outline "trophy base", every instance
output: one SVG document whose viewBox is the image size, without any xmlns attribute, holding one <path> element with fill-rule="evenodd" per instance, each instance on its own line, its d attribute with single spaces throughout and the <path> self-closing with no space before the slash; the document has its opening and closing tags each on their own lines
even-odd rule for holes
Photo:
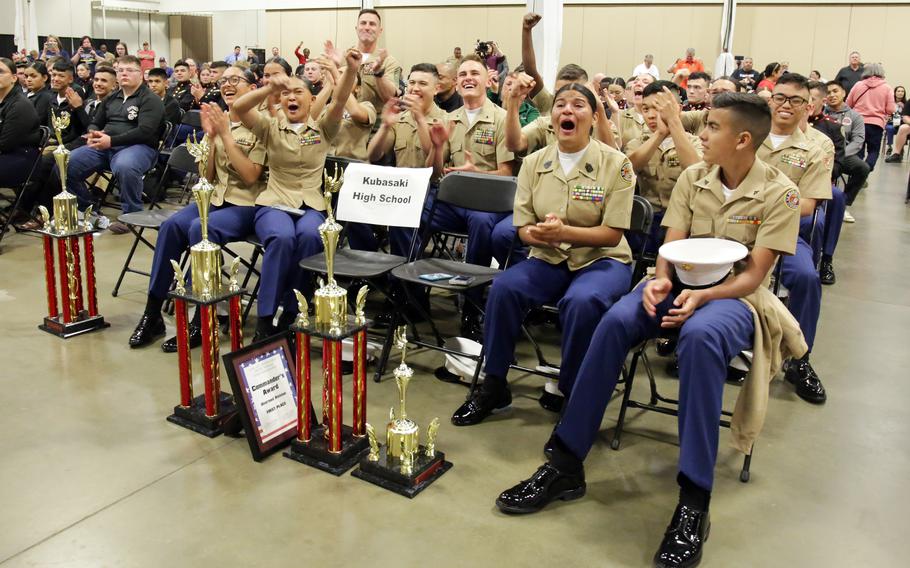
<svg viewBox="0 0 910 568">
<path fill-rule="evenodd" d="M 213 438 L 223 434 L 236 436 L 240 432 L 241 426 L 239 420 L 237 407 L 233 396 L 221 391 L 219 403 L 220 413 L 212 417 L 205 416 L 205 396 L 201 395 L 195 398 L 190 407 L 175 406 L 173 414 L 167 417 L 168 421 L 208 437 Z"/>
<path fill-rule="evenodd" d="M 49 333 L 65 339 L 97 330 L 109 327 L 109 323 L 105 322 L 103 316 L 99 315 L 91 317 L 87 316 L 87 312 L 84 311 L 79 314 L 79 320 L 65 324 L 59 317 L 44 317 L 44 323 L 38 326 L 38 328 Z"/>
<path fill-rule="evenodd" d="M 420 446 L 410 475 L 401 474 L 401 463 L 399 458 L 387 456 L 387 446 L 381 446 L 379 461 L 371 461 L 365 456 L 360 462 L 360 467 L 351 473 L 354 476 L 409 498 L 413 498 L 446 472 L 453 464 L 445 460 L 445 455 L 441 452 L 437 451 L 435 456 L 431 458 L 424 455 L 424 446 Z"/>
<path fill-rule="evenodd" d="M 302 442 L 296 439 L 291 442 L 290 450 L 283 452 L 285 457 L 339 476 L 355 466 L 363 455 L 369 450 L 369 443 L 367 437 L 355 438 L 351 427 L 342 424 L 342 451 L 336 454 L 328 451 L 323 427 L 312 430 L 310 442 Z"/>
</svg>

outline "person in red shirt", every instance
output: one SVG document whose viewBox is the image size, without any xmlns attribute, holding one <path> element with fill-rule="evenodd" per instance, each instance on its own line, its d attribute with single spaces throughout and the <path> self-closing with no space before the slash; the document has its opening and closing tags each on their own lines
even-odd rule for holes
<svg viewBox="0 0 910 568">
<path fill-rule="evenodd" d="M 305 65 L 310 57 L 310 51 L 308 48 L 304 48 L 301 53 L 301 46 L 304 44 L 301 41 L 296 48 L 294 52 L 298 59 L 300 65 Z"/>
<path fill-rule="evenodd" d="M 757 86 L 756 90 L 763 88 L 764 87 L 772 91 L 777 81 L 784 72 L 784 68 L 780 63 L 772 62 L 767 65 Z"/>
<path fill-rule="evenodd" d="M 137 56 L 140 61 L 141 68 L 144 73 L 155 67 L 155 59 L 156 55 L 154 51 L 151 50 L 148 42 L 142 42 L 142 49 L 137 52 Z"/>
<path fill-rule="evenodd" d="M 686 57 L 682 59 L 678 59 L 668 68 L 667 72 L 673 75 L 673 81 L 677 83 L 683 88 L 687 88 L 688 77 L 691 73 L 698 72 L 705 72 L 704 63 L 699 59 L 695 57 L 695 49 L 690 47 L 686 51 Z"/>
</svg>

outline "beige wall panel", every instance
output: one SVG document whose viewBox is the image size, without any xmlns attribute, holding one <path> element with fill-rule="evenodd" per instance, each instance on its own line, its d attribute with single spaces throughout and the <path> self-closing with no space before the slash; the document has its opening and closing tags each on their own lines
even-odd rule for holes
<svg viewBox="0 0 910 568">
<path fill-rule="evenodd" d="M 811 64 L 803 68 L 793 66 L 795 71 L 807 73 L 814 69 L 819 71 L 823 78 L 830 80 L 834 78 L 837 72 L 845 63 L 849 50 L 847 29 L 851 16 L 851 7 L 826 6 L 817 8 L 814 15 L 813 42 L 811 57 Z M 830 30 L 843 30 L 843 33 L 830 33 Z"/>
<path fill-rule="evenodd" d="M 887 11 L 887 16 L 884 22 L 884 28 L 885 50 L 879 58 L 883 64 L 887 75 L 886 79 L 892 87 L 899 85 L 910 86 L 910 56 L 906 48 L 908 33 L 908 22 L 910 22 L 910 6 L 888 6 Z"/>
<path fill-rule="evenodd" d="M 853 6 L 849 27 L 848 51 L 858 50 L 866 61 L 881 61 L 885 53 L 885 43 L 888 39 L 883 32 L 887 18 L 887 8 L 882 6 Z M 848 54 L 844 54 L 842 60 L 846 60 Z"/>
</svg>

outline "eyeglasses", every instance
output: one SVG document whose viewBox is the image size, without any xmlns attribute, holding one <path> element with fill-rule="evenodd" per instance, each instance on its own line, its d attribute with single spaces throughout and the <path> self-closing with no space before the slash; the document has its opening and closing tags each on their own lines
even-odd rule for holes
<svg viewBox="0 0 910 568">
<path fill-rule="evenodd" d="M 803 106 L 808 103 L 808 100 L 802 97 L 798 96 L 792 96 L 788 97 L 782 94 L 775 94 L 771 96 L 771 101 L 773 101 L 777 106 L 781 106 L 785 103 L 789 102 L 792 108 L 798 108 Z"/>
<path fill-rule="evenodd" d="M 141 69 L 133 68 L 118 67 L 117 72 L 118 74 L 131 73 L 141 73 L 142 71 Z"/>
<path fill-rule="evenodd" d="M 219 79 L 215 84 L 220 88 L 226 84 L 237 87 L 241 82 L 245 83 L 249 83 L 248 79 L 238 76 L 232 76 Z"/>
</svg>

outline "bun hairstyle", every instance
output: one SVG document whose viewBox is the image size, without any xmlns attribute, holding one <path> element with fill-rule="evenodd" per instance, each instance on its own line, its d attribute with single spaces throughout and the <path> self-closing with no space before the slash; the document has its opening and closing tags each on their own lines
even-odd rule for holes
<svg viewBox="0 0 910 568">
<path fill-rule="evenodd" d="M 554 101 L 562 93 L 568 91 L 575 91 L 583 95 L 591 107 L 592 113 L 596 112 L 597 106 L 595 95 L 584 85 L 580 83 L 574 82 L 565 85 L 558 89 L 554 95 Z"/>
</svg>

